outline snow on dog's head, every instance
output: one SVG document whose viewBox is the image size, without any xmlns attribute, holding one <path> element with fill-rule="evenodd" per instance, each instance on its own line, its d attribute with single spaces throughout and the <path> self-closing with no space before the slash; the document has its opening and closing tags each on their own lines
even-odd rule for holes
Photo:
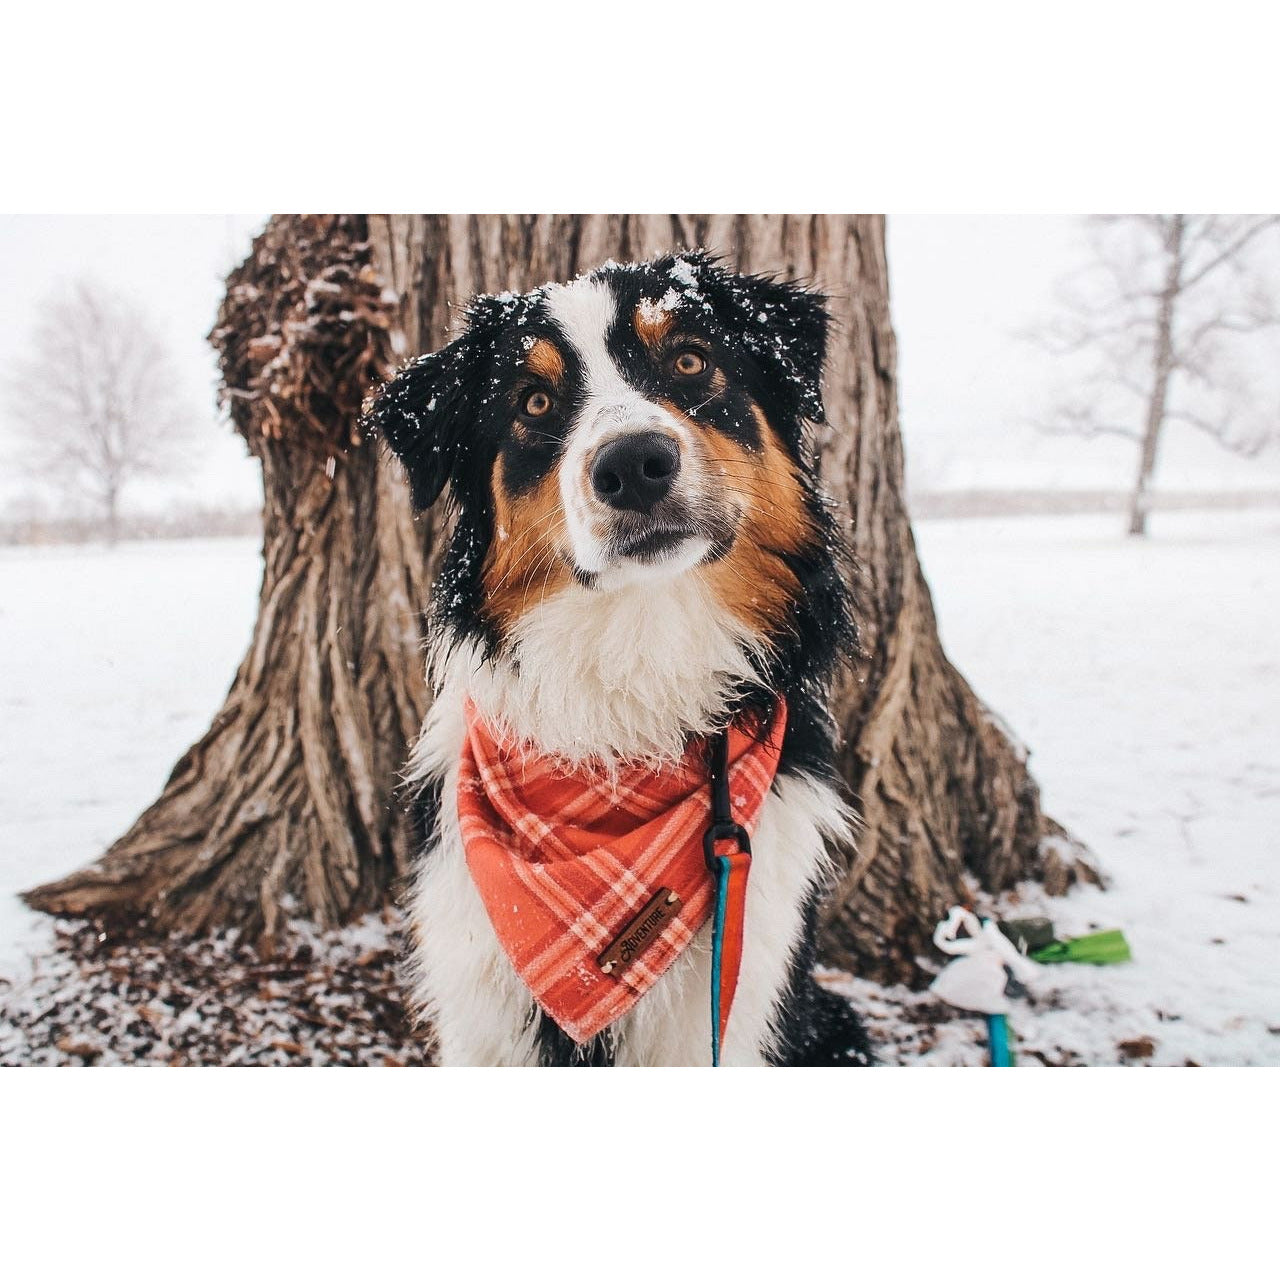
<svg viewBox="0 0 1280 1280">
<path fill-rule="evenodd" d="M 415 360 L 380 391 L 368 417 L 401 459 L 420 509 L 432 505 L 447 484 L 459 517 L 437 586 L 436 610 L 453 631 L 501 650 L 530 611 L 563 594 L 654 590 L 691 576 L 738 625 L 765 645 L 795 623 L 803 559 L 821 553 L 823 526 L 803 424 L 822 420 L 821 381 L 829 319 L 821 296 L 792 284 L 730 272 L 700 251 L 632 265 L 609 264 L 568 284 L 551 284 L 528 293 L 477 297 L 468 307 L 466 331 L 442 350 Z"/>
</svg>

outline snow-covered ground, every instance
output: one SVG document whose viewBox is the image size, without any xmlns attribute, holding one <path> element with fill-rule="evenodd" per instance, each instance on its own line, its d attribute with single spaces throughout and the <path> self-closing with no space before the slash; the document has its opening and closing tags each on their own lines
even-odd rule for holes
<svg viewBox="0 0 1280 1280">
<path fill-rule="evenodd" d="M 1154 1063 L 1280 1063 L 1280 661 L 1280 511 L 1157 514 L 1145 544 L 1122 538 L 1116 516 L 925 522 L 916 530 L 949 653 L 986 700 L 1030 746 L 1047 809 L 1089 844 L 1113 883 L 1050 901 L 1033 892 L 1002 907 L 1009 915 L 1050 914 L 1062 935 L 1115 925 L 1126 930 L 1136 958 L 1129 966 L 1044 968 L 1012 1020 L 1023 1061 L 1114 1063 L 1127 1042 Z M 260 569 L 255 543 L 230 541 L 125 545 L 113 552 L 85 548 L 0 549 L 0 696 L 5 748 L 0 777 L 0 973 L 17 978 L 52 941 L 49 923 L 24 909 L 12 894 L 91 860 L 157 793 L 168 770 L 216 711 L 250 634 Z M 981 1027 L 963 1016 L 940 1024 L 929 998 L 854 981 L 846 984 L 869 1016 L 888 1062 L 982 1062 Z"/>
<path fill-rule="evenodd" d="M 24 908 L 12 895 L 92 861 L 155 798 L 178 757 L 203 733 L 222 701 L 251 635 L 261 571 L 258 539 L 124 543 L 112 552 L 100 547 L 0 548 L 0 718 L 4 746 L 0 780 L 0 975 L 52 938 L 47 920 Z"/>
<path fill-rule="evenodd" d="M 1020 1046 L 1055 1062 L 1115 1063 L 1150 1039 L 1156 1064 L 1280 1064 L 1280 510 L 1156 514 L 1148 542 L 1120 537 L 1118 516 L 923 522 L 916 531 L 949 656 L 1029 747 L 1046 809 L 1088 844 L 1112 882 L 1106 892 L 1087 888 L 1057 900 L 1032 892 L 1000 905 L 1003 916 L 1049 914 L 1060 936 L 1117 926 L 1126 931 L 1135 961 L 1116 967 L 1054 966 L 1039 970 L 1035 1006 L 1019 1005 L 1011 1020 Z M 939 1029 L 935 1046 L 918 1056 L 919 1034 L 901 1028 L 898 1010 L 922 999 L 854 982 L 849 990 L 902 1040 L 903 1061 L 982 1063 L 979 1020 L 964 1019 Z"/>
</svg>

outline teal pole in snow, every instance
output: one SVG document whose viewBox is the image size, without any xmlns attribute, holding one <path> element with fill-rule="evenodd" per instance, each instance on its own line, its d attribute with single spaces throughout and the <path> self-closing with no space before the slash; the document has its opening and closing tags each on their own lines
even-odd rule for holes
<svg viewBox="0 0 1280 1280">
<path fill-rule="evenodd" d="M 990 1066 L 1005 1067 L 1014 1066 L 1011 1035 L 1006 1015 L 1009 1006 L 1006 989 L 1010 972 L 1024 982 L 1034 975 L 1036 965 L 1019 952 L 993 921 L 979 918 L 966 908 L 954 906 L 934 930 L 933 940 L 938 949 L 953 958 L 934 979 L 930 990 L 955 1007 L 985 1015 Z"/>
<path fill-rule="evenodd" d="M 1006 1016 L 1002 1014 L 987 1015 L 987 1024 L 991 1067 L 1011 1067 L 1013 1063 L 1009 1040 L 1008 1026 Z"/>
</svg>

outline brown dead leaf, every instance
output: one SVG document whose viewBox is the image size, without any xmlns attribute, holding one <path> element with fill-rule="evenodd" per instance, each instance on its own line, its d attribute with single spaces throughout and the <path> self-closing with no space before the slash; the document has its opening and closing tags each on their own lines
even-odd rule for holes
<svg viewBox="0 0 1280 1280">
<path fill-rule="evenodd" d="M 56 1041 L 56 1047 L 64 1053 L 87 1060 L 91 1060 L 100 1056 L 101 1050 L 86 1042 L 76 1040 L 69 1036 L 65 1036 Z"/>
<path fill-rule="evenodd" d="M 1150 1058 L 1154 1053 L 1156 1045 L 1152 1037 L 1148 1036 L 1144 1036 L 1119 1042 L 1117 1046 L 1123 1056 L 1130 1059 L 1143 1059 Z"/>
</svg>

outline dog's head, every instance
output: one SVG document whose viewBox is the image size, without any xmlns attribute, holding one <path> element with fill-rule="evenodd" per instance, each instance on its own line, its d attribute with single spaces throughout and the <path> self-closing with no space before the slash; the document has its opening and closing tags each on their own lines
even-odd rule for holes
<svg viewBox="0 0 1280 1280">
<path fill-rule="evenodd" d="M 418 508 L 431 506 L 447 484 L 459 513 L 446 578 L 455 606 L 443 610 L 456 624 L 460 609 L 474 608 L 476 627 L 498 643 L 528 610 L 559 591 L 611 591 L 695 572 L 751 632 L 766 638 L 789 623 L 800 588 L 796 566 L 824 537 L 804 424 L 822 419 L 821 381 L 829 320 L 822 296 L 789 283 L 729 272 L 704 253 L 687 253 L 637 265 L 610 264 L 567 285 L 549 285 L 529 293 L 479 297 L 468 306 L 466 331 L 442 350 L 414 361 L 379 392 L 368 417 L 402 460 Z"/>
</svg>

